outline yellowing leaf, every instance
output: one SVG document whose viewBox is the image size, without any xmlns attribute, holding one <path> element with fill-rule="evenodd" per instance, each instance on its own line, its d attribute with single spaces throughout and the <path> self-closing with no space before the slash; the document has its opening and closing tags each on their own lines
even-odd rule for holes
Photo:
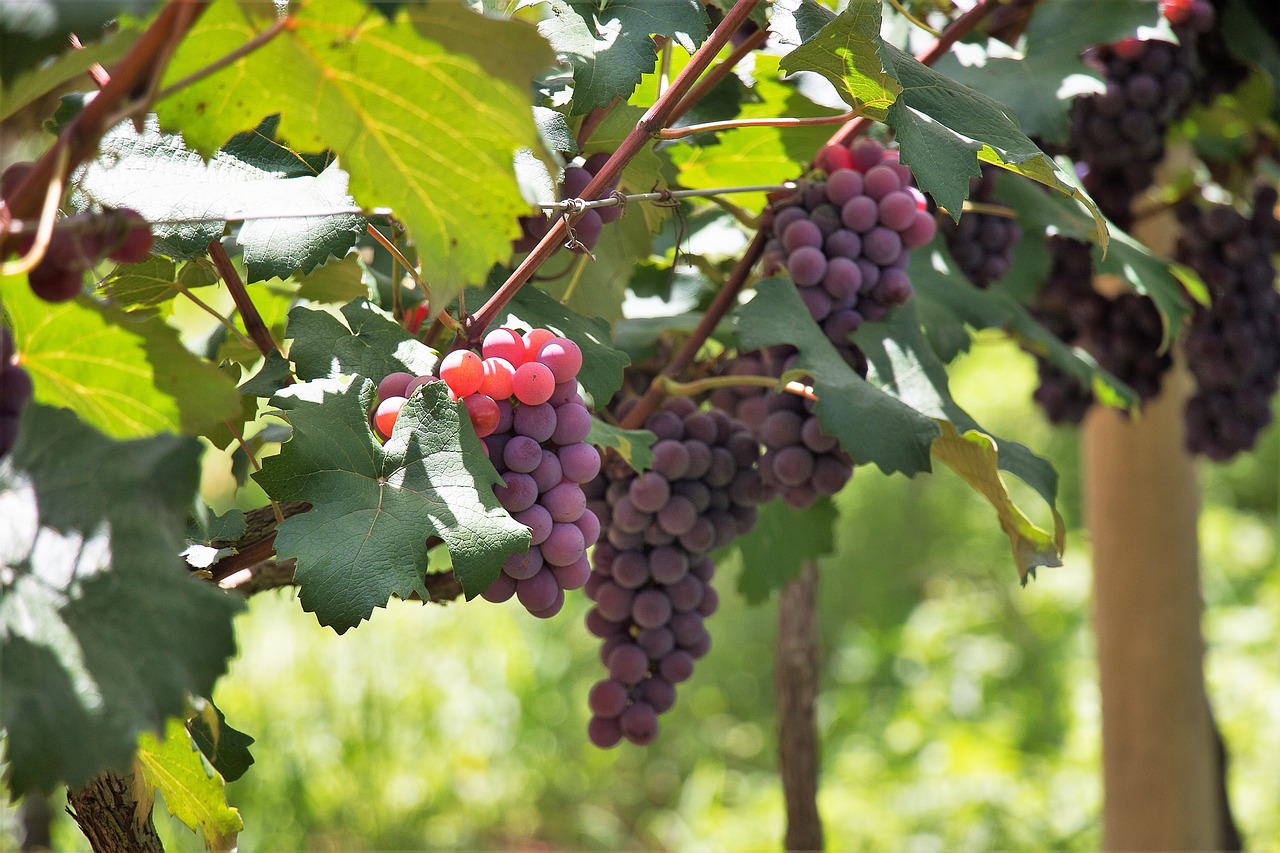
<svg viewBox="0 0 1280 853">
<path fill-rule="evenodd" d="M 157 790 L 162 794 L 169 812 L 190 828 L 203 834 L 206 846 L 213 851 L 235 850 L 237 833 L 243 829 L 243 822 L 237 810 L 226 803 L 224 779 L 207 764 L 180 719 L 169 719 L 163 740 L 148 731 L 139 737 L 136 760 L 138 768 L 148 791 Z"/>
</svg>

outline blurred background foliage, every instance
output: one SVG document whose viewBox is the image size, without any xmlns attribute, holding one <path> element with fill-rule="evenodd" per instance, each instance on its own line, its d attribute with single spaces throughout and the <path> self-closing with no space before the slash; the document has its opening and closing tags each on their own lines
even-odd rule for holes
<svg viewBox="0 0 1280 853">
<path fill-rule="evenodd" d="M 582 626 L 585 600 L 575 594 L 561 617 L 542 623 L 513 604 L 395 605 L 342 638 L 318 626 L 287 590 L 257 596 L 237 626 L 242 651 L 214 696 L 230 724 L 254 736 L 256 764 L 228 792 L 245 819 L 242 850 L 582 850 L 771 851 L 781 849 L 785 813 L 776 769 L 772 675 L 776 600 L 750 608 L 733 591 L 741 566 L 732 554 L 719 563 L 722 610 L 708 623 L 715 641 L 651 747 L 599 751 L 585 738 L 587 689 L 601 676 L 597 643 Z M 1034 367 L 1007 342 L 981 337 L 952 375 L 957 400 L 995 432 L 1016 437 L 1054 461 L 1062 475 L 1060 503 L 1069 527 L 1067 563 L 1021 588 L 991 508 L 948 471 L 911 481 L 861 470 L 841 496 L 837 551 L 821 562 L 820 593 L 824 656 L 819 718 L 824 760 L 820 801 L 830 850 L 1096 850 L 1100 844 L 1099 703 L 1090 627 L 1089 549 L 1079 502 L 1077 432 L 1047 427 L 1031 407 Z M 1280 850 L 1280 582 L 1276 551 L 1279 448 L 1271 430 L 1258 450 L 1223 468 L 1203 468 L 1202 538 L 1208 684 L 1231 755 L 1230 786 L 1236 814 L 1251 850 Z M 168 850 L 201 850 L 201 840 L 156 809 Z M 82 849 L 85 840 L 62 814 L 53 828 L 59 849 Z"/>
</svg>

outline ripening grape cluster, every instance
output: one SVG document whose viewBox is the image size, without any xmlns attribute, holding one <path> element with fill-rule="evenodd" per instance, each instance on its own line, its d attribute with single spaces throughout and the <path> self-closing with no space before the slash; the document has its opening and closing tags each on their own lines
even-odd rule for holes
<svg viewBox="0 0 1280 853">
<path fill-rule="evenodd" d="M 897 154 L 869 138 L 859 138 L 849 147 L 827 145 L 818 154 L 815 164 L 827 174 L 825 179 L 804 181 L 791 197 L 775 201 L 765 216 L 770 238 L 762 257 L 765 275 L 784 271 L 793 281 L 808 310 L 849 366 L 865 377 L 866 359 L 848 337 L 864 323 L 881 319 L 891 307 L 905 303 L 914 292 L 906 270 L 910 249 L 929 243 L 938 228 L 922 194 L 913 186 L 910 169 L 899 162 Z M 810 397 L 739 385 L 713 392 L 712 403 L 750 426 L 766 449 L 760 463 L 761 477 L 771 496 L 780 495 L 790 506 L 809 507 L 819 496 L 837 493 L 852 475 L 853 461 L 834 438 L 822 432 Z M 728 375 L 782 376 L 797 356 L 793 347 L 779 346 L 764 352 L 742 354 L 725 369 Z"/>
<path fill-rule="evenodd" d="M 15 354 L 14 344 L 10 333 L 6 327 L 0 326 L 0 458 L 8 453 L 16 441 L 18 420 L 22 409 L 32 396 L 33 388 L 29 374 L 14 360 Z"/>
<path fill-rule="evenodd" d="M 623 209 L 620 205 L 588 209 L 572 223 L 573 232 L 577 242 L 569 246 L 574 252 L 590 252 L 597 242 L 605 224 L 615 221 L 622 216 Z M 565 169 L 561 190 L 561 199 L 579 198 L 595 174 L 609 159 L 609 154 L 601 152 L 588 157 L 582 166 L 571 165 Z M 519 218 L 523 235 L 512 244 L 514 252 L 530 252 L 549 230 L 554 220 L 544 214 Z M 608 197 L 616 188 L 616 183 L 602 189 L 600 197 Z"/>
<path fill-rule="evenodd" d="M 1202 90 L 1203 73 L 1197 51 L 1197 39 L 1214 28 L 1215 12 L 1208 0 L 1166 0 L 1160 7 L 1179 38 L 1179 43 L 1133 37 L 1091 49 L 1084 58 L 1104 75 L 1105 92 L 1075 97 L 1072 106 L 1069 149 L 1082 168 L 1082 181 L 1105 213 L 1121 225 L 1129 224 L 1131 198 L 1152 184 L 1155 167 L 1164 155 L 1166 130 L 1186 111 L 1197 96 L 1207 96 Z"/>
<path fill-rule="evenodd" d="M 1021 238 L 1021 229 L 1016 218 L 978 211 L 965 211 L 957 222 L 945 214 L 940 214 L 940 226 L 951 255 L 965 277 L 977 287 L 984 288 L 1003 277 L 1010 267 L 1012 250 Z M 970 181 L 970 201 L 988 205 L 994 204 L 995 167 L 983 166 L 981 176 Z"/>
<path fill-rule="evenodd" d="M 1228 205 L 1201 207 L 1189 202 L 1176 209 L 1182 227 L 1177 247 L 1178 258 L 1196 270 L 1210 290 L 1211 304 L 1207 307 L 1197 303 L 1182 346 L 1197 387 L 1185 410 L 1187 449 L 1220 462 L 1253 447 L 1259 432 L 1272 421 L 1271 404 L 1280 371 L 1280 294 L 1275 290 L 1276 270 L 1271 256 L 1280 248 L 1280 225 L 1275 218 L 1276 191 L 1268 186 L 1255 191 L 1253 216 L 1247 217 Z"/>
<path fill-rule="evenodd" d="M 99 213 L 79 213 L 59 221 L 52 234 L 44 256 L 29 273 L 29 283 L 35 295 L 49 302 L 59 302 L 73 299 L 83 291 L 85 272 L 104 258 L 119 262 L 137 262 L 147 257 L 153 244 L 153 237 L 149 225 L 137 211 L 121 208 Z M 0 200 L 17 187 L 35 169 L 32 163 L 14 163 L 0 177 Z M 18 252 L 24 255 L 33 245 L 33 237 L 26 237 L 17 244 Z"/>
<path fill-rule="evenodd" d="M 587 616 L 587 628 L 602 640 L 601 657 L 609 676 L 592 686 L 588 699 L 592 716 L 588 729 L 589 740 L 601 748 L 613 747 L 624 738 L 640 746 L 652 742 L 658 733 L 658 716 L 674 705 L 677 684 L 691 677 L 695 661 L 709 650 L 711 639 L 702 621 L 717 609 L 718 597 L 711 583 L 715 568 L 708 554 L 753 528 L 762 491 L 756 464 L 760 448 L 749 428 L 718 410 L 701 411 L 687 398 L 669 399 L 643 426 L 657 435 L 652 468 L 639 475 L 621 463 L 608 465 L 588 487 L 589 511 L 595 511 L 607 533 L 593 552 L 594 567 L 585 592 L 595 605 Z M 618 417 L 625 417 L 632 400 L 618 407 Z"/>
<path fill-rule="evenodd" d="M 543 328 L 524 333 L 506 327 L 490 331 L 483 340 L 480 354 L 464 349 L 453 350 L 440 361 L 438 377 L 395 372 L 378 383 L 378 402 L 371 416 L 374 428 L 384 439 L 390 436 L 400 411 L 420 386 L 442 380 L 454 398 L 462 402 L 487 455 L 504 481 L 494 491 L 503 507 L 532 533 L 529 550 L 509 556 L 492 585 L 482 595 L 497 603 L 515 597 L 535 616 L 548 619 L 563 609 L 565 591 L 583 587 L 591 570 L 586 551 L 600 535 L 600 523 L 588 508 L 582 484 L 592 481 L 600 471 L 600 453 L 585 441 L 591 427 L 591 414 L 578 391 L 577 377 L 582 365 L 582 353 L 576 343 Z"/>
<path fill-rule="evenodd" d="M 1093 268 L 1090 245 L 1062 237 L 1050 237 L 1047 244 L 1053 258 L 1051 269 L 1031 307 L 1031 313 L 1057 337 L 1089 352 L 1099 365 L 1130 386 L 1143 403 L 1158 395 L 1164 377 L 1173 362 L 1170 353 L 1161 351 L 1164 327 L 1158 310 L 1150 297 L 1128 292 L 1110 298 L 1098 293 L 1092 288 Z M 1040 384 L 1033 396 L 1052 423 L 1079 423 L 1094 400 L 1092 393 L 1076 380 L 1037 355 Z"/>
</svg>

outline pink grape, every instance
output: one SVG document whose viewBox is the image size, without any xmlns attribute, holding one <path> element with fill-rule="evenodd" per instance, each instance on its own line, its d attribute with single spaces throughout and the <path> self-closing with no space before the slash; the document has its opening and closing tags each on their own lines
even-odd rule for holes
<svg viewBox="0 0 1280 853">
<path fill-rule="evenodd" d="M 575 378 L 584 363 L 581 350 L 575 342 L 567 338 L 556 337 L 546 341 L 535 359 L 549 368 L 553 375 L 556 383 L 565 383 Z"/>
<path fill-rule="evenodd" d="M 506 327 L 502 327 L 488 332 L 483 339 L 481 350 L 484 359 L 501 358 L 513 366 L 523 364 L 526 359 L 526 349 L 524 339 L 518 331 Z"/>
<path fill-rule="evenodd" d="M 513 379 L 513 392 L 517 400 L 527 405 L 535 405 L 546 403 L 550 398 L 554 390 L 555 384 L 554 376 L 548 367 L 538 362 L 527 362 L 516 369 Z"/>
<path fill-rule="evenodd" d="M 439 376 L 457 396 L 464 397 L 477 392 L 483 379 L 483 369 L 480 357 L 468 350 L 455 350 L 445 355 L 440 364 Z"/>
</svg>

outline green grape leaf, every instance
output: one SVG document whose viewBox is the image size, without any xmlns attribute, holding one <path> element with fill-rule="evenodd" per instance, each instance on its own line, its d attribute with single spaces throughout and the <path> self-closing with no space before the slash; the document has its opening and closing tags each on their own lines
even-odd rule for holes
<svg viewBox="0 0 1280 853">
<path fill-rule="evenodd" d="M 853 0 L 846 9 L 783 58 L 780 67 L 784 72 L 811 71 L 826 77 L 845 101 L 862 115 L 881 121 L 885 120 L 891 105 L 903 88 L 883 63 L 878 53 L 880 47 L 881 7 L 879 1 Z"/>
<path fill-rule="evenodd" d="M 278 351 L 272 350 L 267 355 L 262 365 L 254 375 L 240 383 L 237 389 L 241 395 L 253 397 L 269 398 L 292 382 L 292 374 L 289 362 Z"/>
<path fill-rule="evenodd" d="M 452 403 L 442 382 L 424 386 L 405 406 L 386 445 L 377 442 L 367 416 L 375 400 L 375 385 L 368 380 L 322 379 L 284 389 L 271 400 L 293 429 L 293 437 L 252 476 L 274 500 L 304 500 L 312 504 L 311 511 L 287 519 L 278 529 L 275 544 L 279 559 L 295 558 L 302 607 L 340 634 L 369 618 L 376 607 L 385 607 L 392 596 L 406 598 L 415 593 L 426 600 L 427 539 L 437 535 L 448 547 L 457 576 L 469 600 L 485 590 L 497 576 L 506 557 L 529 546 L 529 529 L 511 519 L 499 504 L 492 487 L 501 481 L 471 428 L 461 428 L 466 416 L 461 403 Z"/>
<path fill-rule="evenodd" d="M 535 287 L 522 287 L 506 307 L 506 314 L 499 317 L 492 327 L 509 326 L 525 331 L 534 328 L 546 328 L 577 343 L 583 354 L 583 364 L 577 380 L 599 406 L 607 402 L 621 386 L 623 369 L 630 363 L 629 357 L 612 345 L 610 323 L 597 316 L 582 315 L 557 302 Z M 495 285 L 486 289 L 468 293 L 468 304 L 482 304 L 497 290 Z"/>
<path fill-rule="evenodd" d="M 1123 280 L 1136 292 L 1151 297 L 1165 321 L 1164 347 L 1172 344 L 1182 321 L 1191 311 L 1183 287 L 1194 291 L 1204 288 L 1197 275 L 1189 267 L 1160 258 L 1121 229 L 1114 229 L 1105 256 L 1095 240 L 1094 261 L 1096 273 L 1114 275 Z M 1078 207 L 1057 195 L 1043 192 L 1024 181 L 1006 178 L 1001 174 L 996 192 L 1001 201 L 1017 210 L 1025 241 L 1050 232 L 1084 242 L 1094 241 L 1096 233 Z"/>
<path fill-rule="evenodd" d="M 0 283 L 4 307 L 11 320 L 16 346 L 35 386 L 35 399 L 44 404 L 69 408 L 88 423 L 115 438 L 143 437 L 162 432 L 201 434 L 237 413 L 240 401 L 231 381 L 215 367 L 195 356 L 183 347 L 176 331 L 154 315 L 130 314 L 86 297 L 52 305 L 37 298 L 25 283 L 12 277 Z"/>
<path fill-rule="evenodd" d="M 361 297 L 367 297 L 369 289 L 365 283 L 358 256 L 353 253 L 339 259 L 331 259 L 298 279 L 297 297 L 316 303 L 344 304 Z"/>
<path fill-rule="evenodd" d="M 419 375 L 432 374 L 437 360 L 435 352 L 415 339 L 386 313 L 362 298 L 351 301 L 341 309 L 342 320 L 325 311 L 298 306 L 290 310 L 286 336 L 294 341 L 288 353 L 300 379 L 309 380 L 348 374 L 357 374 L 377 381 L 393 372 L 404 371 Z"/>
<path fill-rule="evenodd" d="M 355 204 L 347 192 L 347 175 L 332 163 L 315 172 L 317 162 L 274 141 L 275 117 L 266 120 L 253 131 L 236 136 L 207 162 L 200 154 L 187 148 L 181 136 L 161 133 L 157 119 L 151 115 L 140 134 L 126 121 L 104 136 L 98 158 L 90 163 L 76 184 L 76 206 L 132 207 L 154 224 L 157 252 L 180 258 L 194 258 L 206 254 L 209 242 L 221 236 L 228 220 L 254 217 L 240 226 L 235 237 L 243 249 L 249 282 L 288 276 L 295 270 L 311 272 L 329 256 L 343 256 L 365 229 L 365 219 L 358 215 L 325 213 L 350 208 Z"/>
<path fill-rule="evenodd" d="M 85 784 L 105 768 L 127 773 L 141 731 L 154 729 L 163 718 L 184 714 L 189 693 L 207 695 L 235 652 L 232 618 L 244 602 L 188 575 L 179 556 L 185 545 L 185 516 L 198 494 L 201 447 L 195 439 L 166 436 L 122 442 L 107 438 L 67 411 L 32 403 L 23 408 L 16 446 L 0 462 L 0 632 L 0 723 L 6 735 L 7 784 L 12 795 Z"/>
<path fill-rule="evenodd" d="M 249 749 L 256 739 L 228 725 L 223 712 L 211 703 L 206 703 L 206 714 L 193 717 L 186 724 L 192 740 L 216 771 L 228 782 L 238 780 L 255 761 Z M 208 717 L 210 709 L 213 717 L 211 721 Z"/>
<path fill-rule="evenodd" d="M 163 127 L 181 130 L 188 145 L 205 154 L 217 149 L 234 133 L 254 128 L 265 114 L 281 113 L 280 134 L 300 150 L 332 149 L 350 178 L 350 193 L 365 207 L 388 206 L 409 231 L 437 305 L 448 305 L 465 285 L 483 280 L 492 264 L 510 256 L 510 241 L 519 234 L 517 217 L 527 212 L 511 165 L 516 151 L 541 146 L 529 106 L 529 80 L 554 63 L 553 55 L 533 26 L 522 21 L 492 19 L 450 2 L 415 5 L 391 19 L 372 15 L 356 0 L 328 0 L 298 9 L 289 28 L 263 46 L 156 105 Z M 249 18 L 240 3 L 223 0 L 214 3 L 179 47 L 165 75 L 167 85 L 243 45 L 270 24 L 275 11 L 267 4 L 262 18 Z M 280 85 L 281 69 L 288 69 L 288 85 Z"/>
<path fill-rule="evenodd" d="M 738 580 L 737 589 L 751 605 L 761 603 L 791 580 L 798 577 L 804 563 L 834 552 L 834 527 L 840 515 L 830 498 L 822 497 L 810 507 L 802 510 L 791 507 L 781 500 L 774 500 L 760 507 L 756 524 L 751 532 L 737 540 L 734 545 L 741 555 L 743 570 Z"/>
<path fill-rule="evenodd" d="M 930 304 L 941 309 L 945 315 L 959 320 L 976 329 L 1006 329 L 1019 337 L 1023 344 L 1093 391 L 1096 398 L 1105 405 L 1130 409 L 1138 405 L 1136 392 L 1100 366 L 1085 350 L 1069 346 L 1033 318 L 1027 309 L 998 286 L 980 290 L 968 283 L 963 274 L 935 243 L 933 249 L 925 248 L 914 250 L 907 270 L 916 291 L 917 306 L 921 309 Z"/>
<path fill-rule="evenodd" d="M 140 34 L 142 29 L 132 26 L 125 26 L 107 34 L 99 41 L 86 44 L 79 50 L 64 51 L 51 62 L 27 71 L 0 90 L 0 121 L 8 118 L 40 97 L 55 91 L 86 72 L 94 64 L 111 65 L 124 56 Z M 0 36 L 8 52 L 15 43 Z M 57 48 L 65 47 L 60 43 Z"/>
<path fill-rule="evenodd" d="M 175 262 L 168 257 L 153 255 L 139 262 L 118 264 L 100 281 L 98 286 L 103 295 L 107 297 L 113 305 L 129 311 L 154 308 L 174 298 L 179 292 L 176 282 L 178 276 Z"/>
<path fill-rule="evenodd" d="M 963 65 L 952 52 L 946 55 L 934 67 L 943 74 L 976 89 L 1009 107 L 1025 132 L 1045 143 L 1058 145 L 1067 143 L 1071 98 L 1081 94 L 1104 91 L 1101 74 L 1081 60 L 1083 51 L 1090 46 L 1112 43 L 1135 34 L 1140 27 L 1153 25 L 1159 14 L 1156 6 L 1147 0 L 1042 0 L 1035 8 L 1025 31 L 1025 43 L 1017 58 L 995 55 L 967 58 Z M 992 44 L 993 48 L 1008 50 L 1004 45 Z"/>
<path fill-rule="evenodd" d="M 142 734 L 138 743 L 137 762 L 145 792 L 159 791 L 163 796 L 168 811 L 192 830 L 202 834 L 207 848 L 212 851 L 231 851 L 236 849 L 236 836 L 244 827 L 239 811 L 227 804 L 224 779 L 215 771 L 209 768 L 181 719 L 170 719 L 162 739 L 149 732 Z"/>
<path fill-rule="evenodd" d="M 602 450 L 613 450 L 638 474 L 652 467 L 653 458 L 652 447 L 657 439 L 655 434 L 648 430 L 626 430 L 593 417 L 591 428 L 586 441 Z"/>
<path fill-rule="evenodd" d="M 910 476 L 931 470 L 929 448 L 940 432 L 934 420 L 869 384 L 851 369 L 812 318 L 791 281 L 775 278 L 758 283 L 755 298 L 737 310 L 737 320 L 741 349 L 750 350 L 786 343 L 800 350 L 795 369 L 813 376 L 818 398 L 815 409 L 825 433 L 836 436 L 858 465 L 874 463 L 886 473 L 900 472 Z"/>
<path fill-rule="evenodd" d="M 527 0 L 520 5 L 549 5 L 549 14 L 539 25 L 539 30 L 572 68 L 574 77 L 573 114 L 582 114 L 609 104 L 615 97 L 626 100 L 641 81 L 642 75 L 655 67 L 656 47 L 651 35 L 667 36 L 691 54 L 709 33 L 706 9 L 695 0 Z"/>
<path fill-rule="evenodd" d="M 945 366 L 939 361 L 922 332 L 913 304 L 898 307 L 881 322 L 865 324 L 851 337 L 866 355 L 870 368 L 868 380 L 921 414 L 932 418 L 941 431 L 930 447 L 931 456 L 954 470 L 994 506 L 1001 526 L 1009 539 L 1019 574 L 1024 583 L 1038 566 L 1059 566 L 1064 546 L 1065 525 L 1056 507 L 1057 474 L 1051 464 L 1019 443 L 998 438 L 980 427 L 951 397 Z M 1052 534 L 1034 524 L 1014 502 L 1000 472 L 1012 474 L 1036 492 L 1050 511 L 1053 522 Z"/>
</svg>

